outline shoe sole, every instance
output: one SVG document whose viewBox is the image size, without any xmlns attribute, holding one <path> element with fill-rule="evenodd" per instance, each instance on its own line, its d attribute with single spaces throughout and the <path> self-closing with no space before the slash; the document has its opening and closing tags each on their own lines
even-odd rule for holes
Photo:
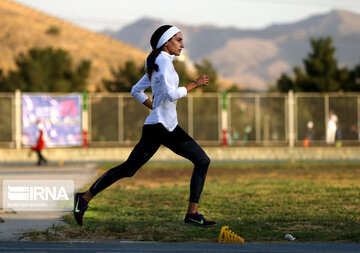
<svg viewBox="0 0 360 253">
<path fill-rule="evenodd" d="M 209 225 L 207 225 L 207 226 L 195 223 L 188 223 L 184 222 L 185 225 L 190 226 L 200 227 L 204 228 L 208 228 L 212 227 L 217 226 L 217 224 Z"/>
</svg>

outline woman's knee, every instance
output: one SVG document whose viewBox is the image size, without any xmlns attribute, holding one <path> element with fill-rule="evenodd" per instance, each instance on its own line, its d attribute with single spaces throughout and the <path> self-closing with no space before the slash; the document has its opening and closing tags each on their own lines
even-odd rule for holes
<svg viewBox="0 0 360 253">
<path fill-rule="evenodd" d="M 207 156 L 205 152 L 199 157 L 198 158 L 198 159 L 196 163 L 196 165 L 200 167 L 205 168 L 207 169 L 209 166 L 211 161 L 209 157 Z"/>
<path fill-rule="evenodd" d="M 204 165 L 205 163 L 207 167 L 210 165 L 211 161 L 209 157 L 205 154 L 205 157 L 203 163 L 204 161 Z"/>
</svg>

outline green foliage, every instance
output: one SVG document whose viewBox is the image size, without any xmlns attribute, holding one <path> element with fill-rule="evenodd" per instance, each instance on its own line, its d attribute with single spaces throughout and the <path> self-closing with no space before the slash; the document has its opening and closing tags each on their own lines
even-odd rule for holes
<svg viewBox="0 0 360 253">
<path fill-rule="evenodd" d="M 1 90 L 1 88 L 4 78 L 4 72 L 1 68 L 0 71 L 0 91 L 2 91 L 4 90 Z"/>
<path fill-rule="evenodd" d="M 359 84 L 356 85 L 356 68 L 352 71 L 350 71 L 346 68 L 339 68 L 335 56 L 336 49 L 332 45 L 332 40 L 329 36 L 325 38 L 313 39 L 310 40 L 312 50 L 303 61 L 304 65 L 304 71 L 299 67 L 294 67 L 294 78 L 293 78 L 286 74 L 282 74 L 277 83 L 277 88 L 279 91 L 286 92 L 291 89 L 297 92 L 334 92 L 342 90 L 343 91 L 359 91 Z"/>
<path fill-rule="evenodd" d="M 60 49 L 55 50 L 49 47 L 45 49 L 33 48 L 26 54 L 21 53 L 16 59 L 16 64 L 19 70 L 10 71 L 9 74 L 0 81 L 0 91 L 11 92 L 19 89 L 24 92 L 71 92 L 84 90 L 86 86 L 86 80 L 90 73 L 91 61 L 83 60 L 73 71 L 72 59 L 67 51 Z"/>
<path fill-rule="evenodd" d="M 180 81 L 180 83 L 185 85 L 191 82 L 194 78 L 192 78 L 189 74 L 184 61 L 175 60 L 173 63 L 175 69 L 178 74 Z"/>
<path fill-rule="evenodd" d="M 59 35 L 60 33 L 60 28 L 56 26 L 52 26 L 54 25 L 50 26 L 46 31 L 46 34 L 51 35 Z"/>
<path fill-rule="evenodd" d="M 203 89 L 204 92 L 214 92 L 218 91 L 219 87 L 219 85 L 217 81 L 218 75 L 217 77 L 217 73 L 212 64 L 209 60 L 204 59 L 201 63 L 199 63 L 195 64 L 195 67 L 199 76 L 202 75 L 207 74 L 209 77 L 209 82 L 206 88 L 207 89 Z"/>
<path fill-rule="evenodd" d="M 229 92 L 234 93 L 236 92 L 240 92 L 240 90 L 238 86 L 234 83 L 235 84 L 231 84 L 233 85 L 225 91 Z"/>
<path fill-rule="evenodd" d="M 130 92 L 133 85 L 137 83 L 141 78 L 144 75 L 145 71 L 144 66 L 138 67 L 133 60 L 127 60 L 124 66 L 120 66 L 119 65 L 117 69 L 112 69 L 111 72 L 113 77 L 112 80 L 103 80 L 103 84 L 104 84 L 106 89 L 111 92 Z"/>
<path fill-rule="evenodd" d="M 360 63 L 354 67 L 355 68 L 350 71 L 350 78 L 352 86 L 352 90 L 356 91 L 360 91 Z M 350 90 L 349 88 L 348 90 Z"/>
<path fill-rule="evenodd" d="M 3 142 L 11 142 L 13 139 L 12 125 L 14 120 L 12 112 L 13 110 L 13 102 L 11 97 L 0 97 L 0 144 Z"/>
</svg>

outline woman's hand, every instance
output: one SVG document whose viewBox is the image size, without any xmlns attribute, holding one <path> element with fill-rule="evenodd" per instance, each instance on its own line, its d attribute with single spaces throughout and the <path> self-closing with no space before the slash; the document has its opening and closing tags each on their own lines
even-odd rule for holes
<svg viewBox="0 0 360 253">
<path fill-rule="evenodd" d="M 197 83 L 198 81 L 197 85 L 200 86 L 207 86 L 207 85 L 209 81 L 209 79 L 208 74 L 207 76 L 206 74 L 196 79 Z"/>
<path fill-rule="evenodd" d="M 147 99 L 143 102 L 144 105 L 150 109 L 154 109 L 152 107 L 152 102 L 149 98 Z"/>
<path fill-rule="evenodd" d="M 206 75 L 201 76 L 188 84 L 187 86 L 186 84 L 186 88 L 188 92 L 196 88 L 204 86 L 207 86 L 209 79 L 208 75 L 204 74 Z"/>
</svg>

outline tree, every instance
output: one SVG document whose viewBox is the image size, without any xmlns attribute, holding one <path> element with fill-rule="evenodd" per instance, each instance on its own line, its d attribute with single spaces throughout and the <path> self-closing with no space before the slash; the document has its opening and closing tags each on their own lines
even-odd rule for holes
<svg viewBox="0 0 360 253">
<path fill-rule="evenodd" d="M 293 78 L 286 74 L 282 74 L 277 83 L 278 90 L 285 92 L 291 89 L 297 92 L 335 92 L 341 90 L 352 90 L 352 87 L 349 72 L 347 68 L 339 68 L 335 56 L 335 47 L 332 46 L 332 39 L 329 37 L 326 38 L 312 39 L 310 41 L 312 50 L 303 61 L 304 65 L 304 71 L 299 67 L 295 67 L 294 70 L 295 77 Z"/>
<path fill-rule="evenodd" d="M 359 62 L 350 72 L 350 77 L 351 83 L 350 81 L 351 87 L 349 88 L 353 91 L 360 91 L 360 64 Z"/>
<path fill-rule="evenodd" d="M 240 89 L 239 88 L 235 82 L 233 85 L 232 83 L 232 86 L 227 89 L 226 92 L 233 93 L 239 92 L 242 90 Z"/>
<path fill-rule="evenodd" d="M 219 85 L 217 82 L 217 73 L 212 64 L 209 60 L 204 59 L 201 63 L 199 63 L 195 64 L 195 67 L 199 76 L 205 74 L 207 74 L 209 77 L 209 82 L 206 88 L 207 89 L 201 89 L 205 92 L 214 92 L 218 91 L 219 87 Z"/>
<path fill-rule="evenodd" d="M 1 84 L 4 78 L 4 73 L 2 69 L 0 69 L 0 84 Z"/>
<path fill-rule="evenodd" d="M 123 65 L 125 66 L 118 66 L 117 70 L 112 69 L 111 71 L 113 78 L 112 80 L 103 80 L 103 84 L 104 84 L 106 89 L 111 92 L 130 92 L 133 85 L 137 83 L 141 78 L 144 75 L 145 71 L 144 66 L 138 67 L 133 60 L 129 60 Z"/>
<path fill-rule="evenodd" d="M 189 71 L 187 69 L 186 65 L 184 61 L 174 60 L 173 63 L 177 73 L 178 73 L 179 78 L 180 82 L 180 86 L 181 84 L 185 85 L 191 82 L 194 78 L 193 78 L 189 75 Z"/>
<path fill-rule="evenodd" d="M 11 92 L 19 89 L 25 92 L 66 92 L 83 91 L 86 86 L 86 80 L 89 75 L 91 65 L 90 61 L 83 60 L 73 71 L 72 60 L 68 52 L 61 49 L 55 50 L 49 47 L 45 49 L 34 48 L 29 50 L 28 54 L 21 53 L 16 59 L 16 63 L 18 70 L 11 71 L 1 80 L 0 78 L 0 91 Z"/>
</svg>

